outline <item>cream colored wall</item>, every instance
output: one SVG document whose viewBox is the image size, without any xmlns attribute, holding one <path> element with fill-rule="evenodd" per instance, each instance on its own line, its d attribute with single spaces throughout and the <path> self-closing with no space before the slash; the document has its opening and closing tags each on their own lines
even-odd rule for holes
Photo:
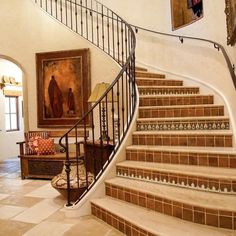
<svg viewBox="0 0 236 236">
<path fill-rule="evenodd" d="M 139 30 L 137 37 L 137 43 L 136 62 L 141 65 L 167 73 L 167 76 L 172 78 L 177 77 L 182 77 L 186 82 L 192 83 L 195 81 L 202 83 L 215 90 L 216 94 L 222 97 L 228 109 L 232 122 L 232 127 L 236 133 L 236 109 L 235 105 L 236 95 L 236 91 L 221 52 L 217 51 L 212 44 L 198 42 L 191 40 L 184 40 L 184 44 L 181 44 L 178 38 L 173 38 L 146 33 Z M 147 1 L 143 0 L 136 1 L 132 0 L 127 1 L 123 0 L 118 1 L 114 0 L 101 0 L 101 2 L 111 8 L 122 17 L 131 24 L 157 31 L 179 35 L 183 35 L 208 39 L 219 43 L 223 45 L 228 53 L 232 62 L 236 65 L 236 47 L 227 46 L 226 39 L 227 37 L 225 7 L 225 0 L 211 1 L 213 0 L 203 0 L 204 17 L 194 23 L 175 31 L 172 31 L 170 1 L 156 0 L 151 0 Z"/>
<path fill-rule="evenodd" d="M 112 81 L 118 70 L 118 66 L 106 55 L 82 38 L 69 30 L 59 23 L 47 15 L 30 0 L 1 0 L 0 15 L 0 22 L 5 22 L 1 25 L 0 50 L 1 54 L 15 59 L 24 69 L 24 92 L 26 129 L 33 130 L 37 130 L 37 99 L 36 76 L 35 53 L 42 52 L 77 49 L 84 48 L 90 48 L 91 64 L 91 71 L 92 89 L 98 81 Z"/>
</svg>

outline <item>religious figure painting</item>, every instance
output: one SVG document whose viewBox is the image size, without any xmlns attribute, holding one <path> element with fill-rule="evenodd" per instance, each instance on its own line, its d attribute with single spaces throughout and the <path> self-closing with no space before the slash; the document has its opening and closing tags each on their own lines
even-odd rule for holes
<svg viewBox="0 0 236 236">
<path fill-rule="evenodd" d="M 172 29 L 175 30 L 182 27 L 190 24 L 202 18 L 203 16 L 203 0 L 171 0 L 171 4 L 172 22 Z"/>
<path fill-rule="evenodd" d="M 88 110 L 88 105 L 87 101 L 91 90 L 90 71 L 89 49 L 81 49 L 79 50 L 63 51 L 40 53 L 36 54 L 37 71 L 38 101 L 38 127 L 62 127 L 71 126 L 77 122 Z"/>
</svg>

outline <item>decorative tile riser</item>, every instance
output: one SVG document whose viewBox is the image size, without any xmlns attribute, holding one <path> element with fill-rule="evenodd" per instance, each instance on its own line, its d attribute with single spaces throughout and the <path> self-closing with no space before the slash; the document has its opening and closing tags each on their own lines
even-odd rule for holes
<svg viewBox="0 0 236 236">
<path fill-rule="evenodd" d="M 117 167 L 117 176 L 126 178 L 146 181 L 154 183 L 164 184 L 181 187 L 194 189 L 203 191 L 207 191 L 228 194 L 236 194 L 236 181 L 228 180 L 224 179 L 210 178 L 206 177 L 189 175 L 173 173 L 169 172 L 149 170 L 145 170 L 136 168 Z"/>
<path fill-rule="evenodd" d="M 136 79 L 136 82 L 138 86 L 182 86 L 183 84 L 183 82 L 181 81 L 164 80 L 154 80 Z"/>
<path fill-rule="evenodd" d="M 144 131 L 163 130 L 229 130 L 229 121 L 207 121 L 209 120 L 204 121 L 200 120 L 195 120 L 197 121 L 162 121 L 156 122 L 158 121 L 149 122 L 151 121 L 143 122 L 137 122 L 137 130 L 140 131 Z"/>
<path fill-rule="evenodd" d="M 164 79 L 165 77 L 165 75 L 156 73 L 150 73 L 138 71 L 135 72 L 136 77 L 152 78 L 157 78 Z"/>
<path fill-rule="evenodd" d="M 167 107 L 151 108 L 146 108 L 140 107 L 139 110 L 139 118 L 154 118 L 173 117 L 184 117 L 211 116 L 223 116 L 224 114 L 224 109 L 223 105 L 218 107 L 201 107 L 193 108 L 187 107 L 177 108 L 173 107 L 165 108 Z"/>
<path fill-rule="evenodd" d="M 216 209 L 211 209 L 207 208 L 199 207 L 192 205 L 186 204 L 168 199 L 143 192 L 121 187 L 115 186 L 110 184 L 106 184 L 106 195 L 137 205 L 141 206 L 154 211 L 158 212 L 184 220 L 200 224 L 222 228 L 231 229 L 236 229 L 236 212 L 226 211 L 222 211 L 218 210 L 216 205 Z"/>
<path fill-rule="evenodd" d="M 191 94 L 197 94 L 199 93 L 199 89 L 198 88 L 194 89 L 190 88 L 183 88 L 185 87 L 177 89 L 175 88 L 160 88 L 156 89 L 148 88 L 139 88 L 139 94 L 142 95 L 174 95 Z"/>
<path fill-rule="evenodd" d="M 126 160 L 137 161 L 152 162 L 156 163 L 175 164 L 186 165 L 207 166 L 211 167 L 232 168 L 236 168 L 236 155 L 224 154 L 200 153 L 182 152 L 160 151 L 133 150 L 126 150 Z"/>
<path fill-rule="evenodd" d="M 140 228 L 116 215 L 92 203 L 91 205 L 92 213 L 93 215 L 102 220 L 108 224 L 112 226 L 123 233 L 128 236 L 158 236 Z"/>
<path fill-rule="evenodd" d="M 180 135 L 168 134 L 137 134 L 133 134 L 133 144 L 136 145 L 153 145 L 174 146 L 194 146 L 215 147 L 232 147 L 232 135 L 214 135 L 194 134 L 190 135 L 184 134 Z"/>
<path fill-rule="evenodd" d="M 195 95 L 197 96 L 185 97 L 187 96 L 181 97 L 177 96 L 165 97 L 156 97 L 152 98 L 148 97 L 140 97 L 139 101 L 139 105 L 142 106 L 162 106 L 181 105 L 194 105 L 209 104 L 213 104 L 213 96 L 207 96 Z"/>
</svg>

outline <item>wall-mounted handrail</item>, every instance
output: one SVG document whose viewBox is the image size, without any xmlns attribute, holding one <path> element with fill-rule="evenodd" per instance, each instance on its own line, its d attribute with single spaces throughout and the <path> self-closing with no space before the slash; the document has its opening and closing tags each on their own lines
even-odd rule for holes
<svg viewBox="0 0 236 236">
<path fill-rule="evenodd" d="M 164 36 L 175 37 L 179 39 L 181 43 L 184 43 L 184 39 L 187 39 L 196 40 L 209 43 L 213 45 L 215 49 L 216 49 L 219 51 L 221 50 L 228 68 L 230 74 L 235 88 L 236 90 L 236 82 L 235 65 L 232 63 L 231 63 L 230 59 L 224 47 L 220 44 L 214 41 L 206 39 L 195 37 L 179 35 L 166 33 L 158 31 L 156 31 L 148 29 L 138 26 L 130 24 L 135 30 L 136 33 L 138 33 L 138 30 L 142 30 L 150 33 L 162 35 Z"/>
<path fill-rule="evenodd" d="M 35 0 L 33 1 L 49 14 L 63 24 L 86 39 L 106 53 L 111 57 L 119 64 L 121 68 L 117 76 L 113 79 L 111 84 L 104 93 L 84 115 L 60 138 L 59 143 L 64 149 L 66 154 L 65 167 L 67 187 L 67 206 L 71 206 L 72 192 L 77 191 L 76 204 L 84 197 L 95 184 L 109 164 L 120 146 L 128 130 L 134 115 L 137 100 L 135 84 L 135 49 L 136 43 L 135 34 L 131 26 L 114 12 L 95 0 Z M 70 154 L 73 147 L 75 150 L 75 156 L 77 160 L 82 158 L 84 164 L 85 174 L 77 168 L 76 176 L 75 180 L 76 184 L 72 187 L 71 180 L 71 167 Z M 79 138 L 78 134 L 78 130 L 83 131 L 83 139 Z M 82 141 L 84 150 L 84 154 L 82 157 L 80 147 Z M 103 139 L 104 132 L 111 138 Z M 92 156 L 86 147 L 92 147 Z"/>
</svg>

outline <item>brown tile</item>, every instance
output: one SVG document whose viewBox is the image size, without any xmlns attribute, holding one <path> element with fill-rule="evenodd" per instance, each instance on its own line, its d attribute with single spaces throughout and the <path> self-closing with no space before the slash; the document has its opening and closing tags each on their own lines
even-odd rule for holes
<svg viewBox="0 0 236 236">
<path fill-rule="evenodd" d="M 201 224 L 205 224 L 205 213 L 204 212 L 194 211 L 194 222 L 197 223 Z"/>
<path fill-rule="evenodd" d="M 168 204 L 164 202 L 163 207 L 163 213 L 168 215 L 172 216 L 172 205 L 170 204 Z"/>
<path fill-rule="evenodd" d="M 218 158 L 214 156 L 209 156 L 209 166 L 212 166 L 217 167 L 218 165 Z"/>
<path fill-rule="evenodd" d="M 173 216 L 181 219 L 183 218 L 183 212 L 182 208 L 177 206 L 173 206 Z"/>
<path fill-rule="evenodd" d="M 207 156 L 203 154 L 199 154 L 198 160 L 198 164 L 201 166 L 209 166 L 208 157 Z"/>
<path fill-rule="evenodd" d="M 219 226 L 219 219 L 218 215 L 206 214 L 206 225 L 217 227 Z"/>
<path fill-rule="evenodd" d="M 230 160 L 230 167 L 232 168 L 236 168 L 236 158 L 231 157 Z"/>
<path fill-rule="evenodd" d="M 233 218 L 231 217 L 224 216 L 220 216 L 219 219 L 220 223 L 219 221 L 219 226 L 223 228 L 232 229 L 233 229 Z"/>
<path fill-rule="evenodd" d="M 230 166 L 229 164 L 230 162 L 229 163 L 229 158 L 226 156 L 222 156 L 224 157 L 220 157 L 219 160 L 219 167 L 225 167 L 226 168 Z"/>
<path fill-rule="evenodd" d="M 183 219 L 189 221 L 193 222 L 193 211 L 189 209 L 184 208 L 183 211 Z"/>
</svg>

